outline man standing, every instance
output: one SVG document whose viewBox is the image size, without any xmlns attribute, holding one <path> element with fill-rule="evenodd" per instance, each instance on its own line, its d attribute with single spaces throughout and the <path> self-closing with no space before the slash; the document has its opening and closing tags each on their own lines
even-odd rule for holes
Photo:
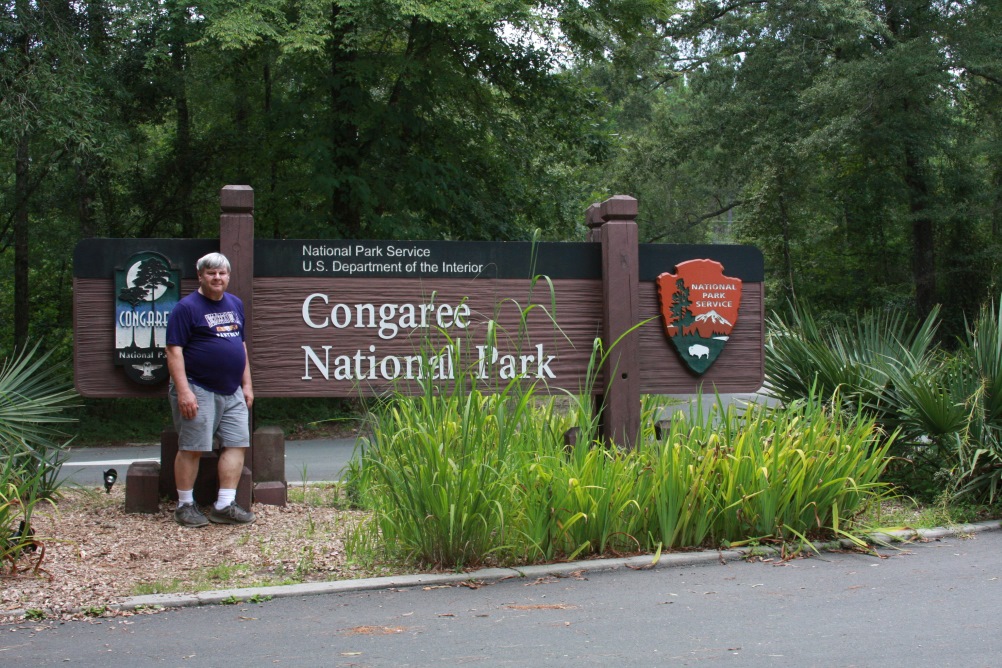
<svg viewBox="0 0 1002 668">
<path fill-rule="evenodd" d="M 230 277 L 230 262 L 221 253 L 211 253 L 197 260 L 198 290 L 180 300 L 171 311 L 167 325 L 166 356 L 171 379 L 169 394 L 174 424 L 179 436 L 179 446 L 174 465 L 179 501 L 174 515 L 177 523 L 186 527 L 201 527 L 211 522 L 223 524 L 249 524 L 255 520 L 255 515 L 236 504 L 235 497 L 249 443 L 249 409 L 253 402 L 251 375 L 245 341 L 245 322 L 242 300 L 226 292 Z M 202 453 L 212 451 L 213 437 L 218 434 L 222 447 L 218 462 L 219 494 L 207 517 L 194 505 L 193 492 Z"/>
</svg>

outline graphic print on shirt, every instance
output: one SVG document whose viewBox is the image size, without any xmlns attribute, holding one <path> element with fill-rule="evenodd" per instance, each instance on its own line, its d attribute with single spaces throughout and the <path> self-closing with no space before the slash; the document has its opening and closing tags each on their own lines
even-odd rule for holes
<svg viewBox="0 0 1002 668">
<path fill-rule="evenodd" d="M 215 336 L 223 338 L 239 337 L 241 324 L 235 312 L 231 311 L 216 313 L 207 313 L 204 315 L 206 323 Z"/>
</svg>

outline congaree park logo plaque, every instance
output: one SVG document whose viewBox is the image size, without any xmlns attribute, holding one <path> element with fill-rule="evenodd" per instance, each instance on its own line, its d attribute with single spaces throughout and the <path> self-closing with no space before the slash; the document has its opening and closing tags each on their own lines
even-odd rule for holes
<svg viewBox="0 0 1002 668">
<path fill-rule="evenodd" d="M 129 379 L 139 384 L 154 385 L 163 382 L 168 376 L 165 351 L 167 318 L 180 296 L 180 273 L 163 254 L 151 251 L 144 251 L 133 255 L 120 267 L 115 267 L 115 365 L 122 366 Z"/>
</svg>

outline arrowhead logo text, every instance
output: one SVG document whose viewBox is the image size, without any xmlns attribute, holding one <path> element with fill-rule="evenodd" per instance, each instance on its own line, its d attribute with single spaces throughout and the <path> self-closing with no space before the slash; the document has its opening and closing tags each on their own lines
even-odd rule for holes
<svg viewBox="0 0 1002 668">
<path fill-rule="evenodd" d="M 661 313 L 666 333 L 685 363 L 697 374 L 702 374 L 713 364 L 725 346 L 737 321 L 742 292 L 742 280 L 723 275 L 723 266 L 715 260 L 695 259 L 676 264 L 676 273 L 664 272 L 656 278 Z"/>
</svg>

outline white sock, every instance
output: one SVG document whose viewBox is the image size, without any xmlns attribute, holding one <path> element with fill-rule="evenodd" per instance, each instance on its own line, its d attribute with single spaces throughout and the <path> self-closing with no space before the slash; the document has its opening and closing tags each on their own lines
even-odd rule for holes
<svg viewBox="0 0 1002 668">
<path fill-rule="evenodd" d="M 222 510 L 235 501 L 236 489 L 228 489 L 220 488 L 219 490 L 218 497 L 214 505 L 217 510 Z"/>
<path fill-rule="evenodd" d="M 193 489 L 186 490 L 182 490 L 178 489 L 178 506 L 189 505 L 194 505 L 193 493 Z"/>
</svg>

